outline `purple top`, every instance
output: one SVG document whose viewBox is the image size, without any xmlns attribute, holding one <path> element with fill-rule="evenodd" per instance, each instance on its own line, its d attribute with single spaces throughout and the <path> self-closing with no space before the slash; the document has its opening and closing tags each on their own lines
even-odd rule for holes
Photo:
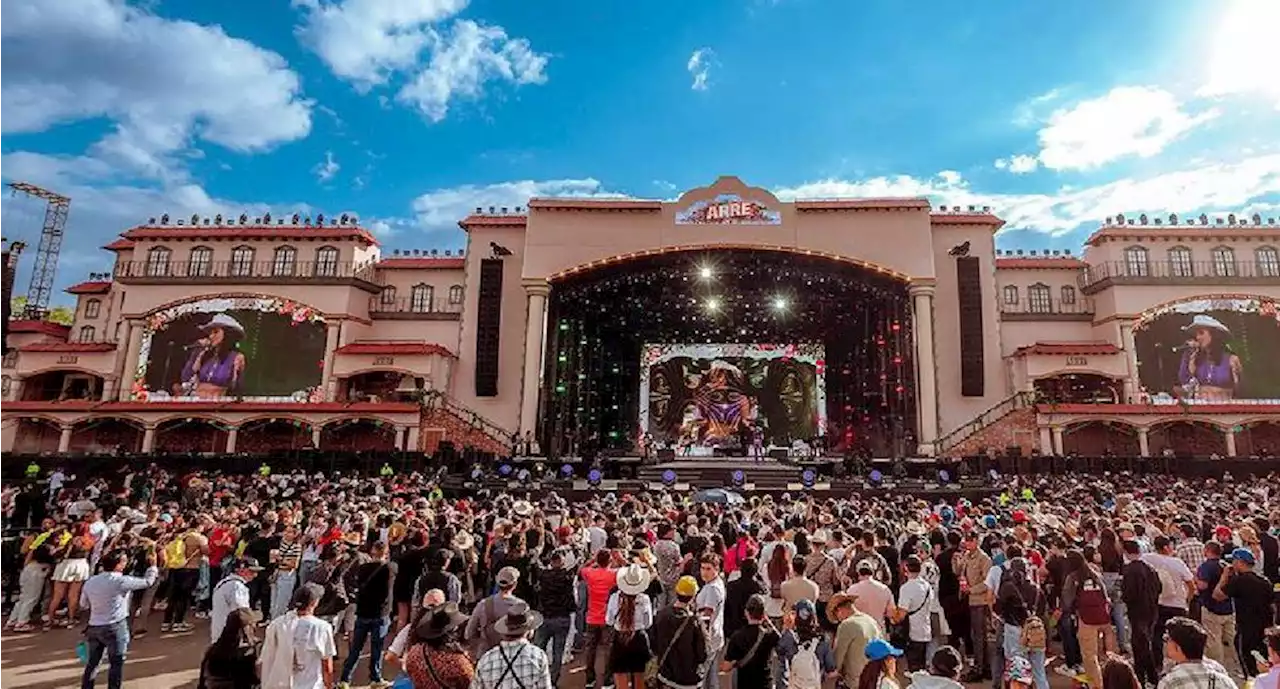
<svg viewBox="0 0 1280 689">
<path fill-rule="evenodd" d="M 1209 355 L 1199 357 L 1196 365 L 1194 378 L 1202 385 L 1225 388 L 1234 388 L 1234 382 L 1230 362 L 1230 356 L 1224 352 L 1219 363 L 1213 363 Z M 1187 385 L 1193 377 L 1189 370 L 1189 363 L 1198 350 L 1188 349 L 1183 352 L 1179 368 L 1179 382 L 1183 385 Z"/>
<path fill-rule="evenodd" d="M 182 371 L 182 379 L 184 383 L 190 381 L 194 376 L 198 382 L 226 388 L 232 388 L 236 377 L 234 366 L 238 352 L 234 350 L 229 350 L 220 361 L 216 359 L 216 353 L 205 350 L 197 350 L 192 352 Z M 195 370 L 195 363 L 203 352 L 209 352 L 202 362 L 198 371 Z"/>
</svg>

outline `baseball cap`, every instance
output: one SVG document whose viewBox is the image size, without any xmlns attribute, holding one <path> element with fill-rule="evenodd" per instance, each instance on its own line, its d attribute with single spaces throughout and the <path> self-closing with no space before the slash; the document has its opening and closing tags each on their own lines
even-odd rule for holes
<svg viewBox="0 0 1280 689">
<path fill-rule="evenodd" d="M 500 569 L 495 578 L 498 585 L 504 587 L 510 587 L 516 584 L 520 575 L 519 571 L 513 567 L 504 567 Z"/>
<path fill-rule="evenodd" d="M 1230 554 L 1231 561 L 1237 561 L 1245 563 L 1247 565 L 1252 566 L 1256 564 L 1256 559 L 1253 553 L 1249 549 L 1243 548 L 1235 548 Z"/>
<path fill-rule="evenodd" d="M 231 571 L 246 570 L 257 571 L 261 571 L 264 569 L 254 557 L 241 557 L 234 562 Z"/>
<path fill-rule="evenodd" d="M 897 657 L 903 655 L 903 651 L 893 646 L 888 642 L 882 639 L 876 639 L 869 641 L 865 649 L 865 655 L 870 660 L 882 660 L 891 656 Z"/>
<path fill-rule="evenodd" d="M 698 593 L 699 587 L 693 576 L 682 576 L 677 581 L 674 588 L 676 595 L 684 597 L 690 597 L 694 596 Z"/>
</svg>

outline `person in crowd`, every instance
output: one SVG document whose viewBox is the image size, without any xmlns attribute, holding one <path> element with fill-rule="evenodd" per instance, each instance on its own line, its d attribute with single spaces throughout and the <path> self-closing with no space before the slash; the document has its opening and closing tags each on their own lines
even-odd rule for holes
<svg viewBox="0 0 1280 689">
<path fill-rule="evenodd" d="M 1280 627 L 1273 627 L 1268 629 L 1265 635 L 1266 652 L 1262 659 L 1252 658 L 1255 662 L 1257 675 L 1254 681 L 1254 689 L 1280 689 Z"/>
<path fill-rule="evenodd" d="M 734 686 L 738 689 L 766 689 L 771 686 L 774 675 L 770 672 L 771 657 L 779 641 L 779 634 L 768 617 L 768 598 L 757 594 L 748 600 L 746 606 L 747 625 L 736 632 L 727 640 L 723 658 L 719 666 L 720 673 L 733 673 Z"/>
<path fill-rule="evenodd" d="M 835 647 L 836 669 L 841 681 L 848 687 L 857 687 L 868 659 L 865 652 L 871 641 L 884 638 L 884 632 L 880 624 L 876 619 L 860 610 L 856 604 L 856 596 L 848 594 L 836 594 L 829 603 L 828 613 L 837 625 Z"/>
<path fill-rule="evenodd" d="M 894 600 L 892 590 L 885 584 L 875 578 L 875 565 L 872 560 L 864 559 L 854 567 L 857 581 L 848 588 L 848 592 L 858 599 L 858 609 L 873 617 L 884 631 L 889 628 L 889 619 L 892 612 Z"/>
<path fill-rule="evenodd" d="M 290 609 L 270 623 L 266 630 L 261 656 L 262 689 L 328 689 L 335 686 L 334 659 L 337 653 L 332 625 L 314 614 L 324 590 L 316 584 L 307 584 L 297 588 L 290 603 Z"/>
<path fill-rule="evenodd" d="M 346 689 L 352 678 L 361 653 L 367 639 L 370 647 L 370 679 L 373 684 L 382 684 L 383 647 L 390 629 L 390 617 L 393 611 L 395 583 L 398 577 L 398 563 L 388 561 L 389 549 L 387 544 L 379 541 L 372 544 L 369 549 L 371 559 L 348 573 L 345 583 L 353 598 L 356 608 L 355 626 L 346 658 L 343 665 L 339 685 L 340 689 Z"/>
<path fill-rule="evenodd" d="M 778 666 L 788 689 L 820 689 L 825 678 L 837 676 L 834 650 L 817 618 L 817 608 L 811 600 L 800 600 L 794 606 L 791 612 L 783 617 L 783 627 L 777 645 Z"/>
<path fill-rule="evenodd" d="M 706 629 L 707 662 L 702 674 L 704 689 L 719 689 L 719 680 L 717 676 L 718 659 L 725 647 L 724 606 L 726 595 L 725 582 L 721 574 L 721 557 L 713 553 L 706 553 L 699 560 L 699 572 L 702 583 L 697 595 L 696 603 L 699 617 Z"/>
<path fill-rule="evenodd" d="M 654 676 L 659 683 L 671 689 L 697 689 L 703 685 L 703 671 L 710 656 L 708 651 L 706 625 L 699 618 L 696 599 L 700 588 L 695 577 L 686 575 L 679 578 L 672 589 L 673 603 L 656 614 L 650 637 L 651 649 L 655 656 Z"/>
<path fill-rule="evenodd" d="M 496 629 L 497 622 L 502 619 L 513 606 L 527 603 L 514 594 L 520 574 L 515 568 L 504 567 L 497 572 L 494 580 L 497 590 L 494 594 L 486 598 L 477 605 L 466 625 L 464 640 L 473 646 L 475 657 L 480 657 L 491 648 L 502 642 L 502 636 Z"/>
<path fill-rule="evenodd" d="M 471 689 L 550 689 L 552 682 L 549 669 L 549 662 L 544 651 L 530 642 L 530 636 L 542 622 L 542 616 L 531 609 L 523 600 L 515 599 L 501 618 L 493 625 L 501 641 L 481 655 L 476 664 L 474 676 L 470 685 Z"/>
<path fill-rule="evenodd" d="M 169 591 L 164 618 L 161 628 L 161 632 L 190 632 L 194 627 L 185 620 L 199 583 L 201 567 L 206 565 L 209 548 L 209 541 L 206 535 L 211 526 L 211 519 L 188 513 L 182 517 L 182 523 L 186 528 L 173 530 L 173 538 L 164 549 L 164 565 L 168 571 L 168 583 Z"/>
<path fill-rule="evenodd" d="M 906 574 L 906 581 L 899 589 L 897 606 L 893 611 L 893 615 L 899 624 L 905 624 L 908 630 L 905 654 L 908 670 L 912 672 L 922 670 L 927 663 L 926 650 L 928 645 L 933 639 L 932 623 L 930 607 L 933 600 L 933 588 L 922 577 L 922 563 L 919 557 L 913 554 L 903 560 L 903 568 Z"/>
<path fill-rule="evenodd" d="M 1046 662 L 1046 651 L 1048 647 L 1047 629 L 1037 613 L 1043 602 L 1043 597 L 1028 570 L 1029 566 L 1026 558 L 1016 557 L 1009 561 L 1006 570 L 998 585 L 995 608 L 997 616 L 1002 625 L 1001 639 L 1003 654 L 1006 659 L 1017 657 L 1026 659 L 1030 664 L 1037 689 L 1049 689 Z"/>
<path fill-rule="evenodd" d="M 909 674 L 910 686 L 914 689 L 963 689 L 963 685 L 959 682 L 963 667 L 963 659 L 959 651 L 950 645 L 943 645 L 936 650 L 930 660 L 928 669 L 914 672 Z"/>
<path fill-rule="evenodd" d="M 1143 689 L 1144 685 L 1140 682 L 1134 669 L 1124 658 L 1112 655 L 1102 669 L 1102 689 Z"/>
<path fill-rule="evenodd" d="M 562 663 L 571 627 L 572 616 L 576 611 L 576 602 L 574 598 L 574 574 L 571 567 L 572 552 L 566 548 L 557 548 L 551 552 L 548 565 L 538 569 L 536 588 L 540 611 L 544 616 L 543 624 L 535 631 L 533 643 L 549 653 L 550 671 L 553 683 L 558 685 Z"/>
<path fill-rule="evenodd" d="M 652 581 L 651 570 L 640 564 L 634 563 L 617 570 L 616 591 L 612 593 L 607 605 L 606 622 L 612 633 L 613 641 L 611 645 L 608 665 L 612 672 L 617 689 L 644 689 L 644 673 L 652 654 L 648 632 L 653 622 L 653 611 L 650 597 L 646 593 Z"/>
<path fill-rule="evenodd" d="M 84 633 L 87 650 L 87 656 L 81 684 L 82 689 L 94 688 L 102 657 L 106 655 L 109 663 L 108 676 L 108 689 L 122 689 L 124 666 L 130 640 L 130 600 L 132 592 L 145 589 L 154 583 L 158 575 L 157 554 L 152 549 L 147 558 L 148 570 L 143 578 L 122 574 L 129 557 L 122 551 L 111 552 L 102 560 L 103 571 L 89 578 L 79 592 L 78 603 L 89 610 L 89 621 Z"/>
<path fill-rule="evenodd" d="M 1257 662 L 1251 656 L 1255 653 L 1265 655 L 1265 631 L 1271 621 L 1272 584 L 1256 571 L 1256 556 L 1252 550 L 1242 547 L 1232 551 L 1229 566 L 1225 567 L 1215 587 L 1213 598 L 1217 601 L 1231 600 L 1235 609 L 1236 627 L 1235 648 L 1241 668 L 1247 678 L 1257 674 Z"/>
<path fill-rule="evenodd" d="M 219 626 L 219 633 L 203 656 L 201 664 L 199 686 L 204 689 L 254 689 L 259 685 L 258 668 L 258 641 L 256 637 L 253 615 L 246 604 L 229 612 Z"/>
<path fill-rule="evenodd" d="M 746 603 L 753 595 L 766 595 L 769 589 L 760 576 L 758 564 L 754 557 L 739 561 L 737 570 L 725 584 L 724 627 L 726 639 L 747 624 L 746 611 Z"/>
<path fill-rule="evenodd" d="M 860 674 L 857 689 L 898 689 L 897 677 L 897 658 L 903 655 L 903 650 L 892 646 L 888 641 L 881 639 L 874 639 L 868 643 L 865 649 L 865 654 L 867 661 Z"/>
<path fill-rule="evenodd" d="M 601 647 L 607 647 L 609 642 L 606 614 L 611 591 L 616 584 L 618 569 L 614 566 L 615 560 L 614 551 L 603 547 L 595 552 L 592 563 L 580 571 L 579 575 L 586 588 L 586 596 L 584 658 L 586 665 L 586 680 L 588 689 L 593 688 L 598 677 L 598 654 Z"/>
<path fill-rule="evenodd" d="M 270 559 L 275 566 L 270 592 L 270 617 L 274 619 L 285 612 L 298 582 L 298 569 L 300 564 L 303 546 L 299 539 L 298 528 L 289 524 L 283 529 L 278 546 L 271 552 Z"/>
<path fill-rule="evenodd" d="M 803 600 L 813 601 L 818 599 L 820 592 L 818 584 L 806 575 L 808 567 L 804 557 L 796 557 L 791 561 L 792 571 L 789 578 L 782 584 L 781 589 L 786 611 L 792 611 L 799 602 Z"/>
<path fill-rule="evenodd" d="M 19 597 L 12 610 L 5 626 L 7 630 L 17 633 L 26 633 L 36 631 L 31 621 L 32 616 L 38 612 L 46 583 L 56 563 L 53 544 L 48 541 L 55 531 L 55 520 L 46 517 L 42 522 L 42 530 L 29 535 L 24 539 L 21 549 L 24 563 L 19 578 Z"/>
<path fill-rule="evenodd" d="M 465 648 L 459 640 L 459 632 L 466 623 L 468 617 L 460 611 L 456 603 L 448 602 L 433 608 L 419 619 L 414 627 L 403 658 L 404 669 L 415 689 L 469 689 L 475 676 L 475 666 Z"/>
<path fill-rule="evenodd" d="M 1155 685 L 1159 680 L 1158 656 L 1154 644 L 1159 643 L 1155 636 L 1158 617 L 1158 604 L 1161 587 L 1159 576 L 1154 569 L 1141 558 L 1141 548 L 1137 540 L 1124 540 L 1122 545 L 1126 562 L 1122 571 L 1122 589 L 1131 637 L 1131 647 L 1133 658 L 1133 668 L 1140 683 Z"/>
<path fill-rule="evenodd" d="M 992 558 L 979 547 L 978 534 L 972 530 L 964 534 L 962 542 L 963 549 L 953 560 L 953 570 L 959 578 L 962 592 L 967 591 L 968 596 L 970 627 L 969 632 L 973 650 L 972 671 L 967 681 L 979 681 L 983 679 L 991 679 L 993 670 L 988 663 L 987 629 L 991 622 L 991 608 L 993 595 L 986 583 L 986 576 L 992 566 Z"/>
<path fill-rule="evenodd" d="M 1153 552 L 1143 553 L 1143 559 L 1155 569 L 1161 583 L 1161 591 L 1158 602 L 1157 635 L 1162 635 L 1165 623 L 1175 617 L 1187 617 L 1189 613 L 1189 602 L 1195 593 L 1195 577 L 1191 569 L 1179 558 L 1175 556 L 1172 541 L 1167 537 L 1162 535 L 1153 539 Z"/>
<path fill-rule="evenodd" d="M 1208 635 L 1203 626 L 1187 617 L 1173 617 L 1165 622 L 1163 637 L 1163 655 L 1171 666 L 1162 676 L 1157 689 L 1234 689 L 1237 685 L 1220 663 L 1204 657 L 1204 653 Z"/>
<path fill-rule="evenodd" d="M 73 626 L 79 615 L 81 589 L 92 573 L 88 558 L 94 546 L 87 524 L 81 522 L 56 534 L 51 540 L 53 549 L 52 553 L 57 562 L 53 570 L 51 591 L 46 616 L 48 623 L 45 628 Z M 59 622 L 56 616 L 60 605 L 65 602 L 67 607 L 67 617 Z"/>
<path fill-rule="evenodd" d="M 250 558 L 239 558 L 231 566 L 231 573 L 213 588 L 210 622 L 210 633 L 212 642 L 216 645 L 222 636 L 223 628 L 232 612 L 250 607 L 250 593 L 249 584 L 263 568 L 256 561 Z"/>
<path fill-rule="evenodd" d="M 1201 562 L 1194 568 L 1197 593 L 1194 602 L 1198 604 L 1200 621 L 1208 635 L 1205 652 L 1205 656 L 1219 663 L 1224 663 L 1224 644 L 1234 645 L 1236 634 L 1236 618 L 1232 600 L 1224 594 L 1220 600 L 1214 597 L 1218 584 L 1226 570 L 1230 568 L 1230 563 L 1223 560 L 1222 545 L 1215 540 L 1202 545 Z"/>
<path fill-rule="evenodd" d="M 1101 665 L 1106 653 L 1117 651 L 1116 632 L 1111 622 L 1110 607 L 1107 587 L 1098 570 L 1089 564 L 1081 551 L 1072 550 L 1067 553 L 1069 572 L 1065 580 L 1062 598 L 1062 615 L 1075 615 L 1079 642 L 1085 671 L 1091 686 L 1098 687 L 1101 683 Z"/>
</svg>

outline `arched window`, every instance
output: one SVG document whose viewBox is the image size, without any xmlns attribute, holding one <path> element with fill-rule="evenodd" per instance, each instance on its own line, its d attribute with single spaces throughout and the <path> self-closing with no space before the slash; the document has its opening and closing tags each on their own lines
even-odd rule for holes
<svg viewBox="0 0 1280 689">
<path fill-rule="evenodd" d="M 101 300 L 94 298 L 86 301 L 85 306 L 85 318 L 92 319 L 98 318 L 100 314 L 101 304 Z"/>
<path fill-rule="evenodd" d="M 1145 277 L 1149 275 L 1148 251 L 1143 247 L 1137 246 L 1133 246 L 1125 249 L 1124 253 L 1125 257 L 1125 275 L 1132 277 Z"/>
<path fill-rule="evenodd" d="M 92 326 L 87 325 L 80 328 L 79 335 L 79 340 L 82 342 L 90 342 L 94 340 L 96 335 L 96 329 Z"/>
<path fill-rule="evenodd" d="M 253 265 L 255 252 L 252 247 L 242 245 L 233 249 L 231 256 L 230 274 L 237 277 L 250 276 L 253 271 Z"/>
<path fill-rule="evenodd" d="M 189 257 L 188 277 L 202 277 L 210 275 L 211 264 L 213 252 L 211 248 L 204 246 L 198 246 L 191 249 Z"/>
<path fill-rule="evenodd" d="M 1168 256 L 1170 267 L 1170 274 L 1174 277 L 1194 277 L 1194 271 L 1191 249 L 1183 246 L 1172 247 L 1168 252 Z"/>
<path fill-rule="evenodd" d="M 1003 288 L 1003 293 L 1004 303 L 1008 305 L 1014 305 L 1018 304 L 1019 298 L 1019 291 L 1017 286 L 1012 285 L 1008 285 Z"/>
<path fill-rule="evenodd" d="M 414 312 L 429 312 L 433 310 L 433 303 L 434 291 L 432 286 L 423 284 L 419 284 L 412 287 L 411 298 L 411 310 Z"/>
<path fill-rule="evenodd" d="M 464 290 L 462 285 L 452 285 L 449 290 L 449 303 L 452 305 L 457 305 L 463 303 Z"/>
<path fill-rule="evenodd" d="M 1029 310 L 1033 313 L 1048 313 L 1052 311 L 1051 291 L 1048 285 L 1041 283 L 1031 285 L 1028 289 L 1028 302 Z"/>
<path fill-rule="evenodd" d="M 146 275 L 154 277 L 169 275 L 171 251 L 166 247 L 160 247 L 154 247 L 148 250 L 146 268 Z"/>
<path fill-rule="evenodd" d="M 282 246 L 275 249 L 273 258 L 272 273 L 273 276 L 291 276 L 295 274 L 296 260 L 296 250 L 290 246 Z"/>
<path fill-rule="evenodd" d="M 339 252 L 337 248 L 330 246 L 324 246 L 316 250 L 316 261 L 314 275 L 321 277 L 332 277 L 337 275 Z"/>
<path fill-rule="evenodd" d="M 1061 287 L 1060 294 L 1060 300 L 1063 305 L 1073 306 L 1076 302 L 1076 292 L 1075 288 L 1069 285 L 1065 285 Z"/>
<path fill-rule="evenodd" d="M 386 305 L 392 305 L 396 303 L 397 297 L 397 292 L 395 286 L 386 286 L 382 289 L 381 296 L 381 304 Z"/>
<path fill-rule="evenodd" d="M 1221 246 L 1213 249 L 1212 254 L 1213 269 L 1215 277 L 1234 277 L 1237 273 L 1234 252 L 1230 247 Z"/>
<path fill-rule="evenodd" d="M 1257 249 L 1255 253 L 1259 276 L 1268 277 L 1280 277 L 1280 254 L 1275 247 L 1265 246 Z"/>
</svg>

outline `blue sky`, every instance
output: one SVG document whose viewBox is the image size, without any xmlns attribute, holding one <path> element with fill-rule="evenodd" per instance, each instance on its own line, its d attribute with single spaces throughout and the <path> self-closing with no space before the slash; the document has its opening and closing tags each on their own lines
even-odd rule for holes
<svg viewBox="0 0 1280 689">
<path fill-rule="evenodd" d="M 1280 4 L 1271 0 L 1081 0 L 1074 2 L 883 0 L 654 0 L 600 3 L 475 0 L 274 0 L 211 3 L 194 0 L 7 0 L 0 11 L 0 119 L 3 178 L 42 184 L 74 198 L 59 287 L 108 267 L 109 256 L 96 248 L 149 215 L 356 212 L 392 248 L 452 248 L 463 244 L 455 222 L 474 206 L 518 206 L 532 195 L 619 195 L 666 198 L 729 173 L 788 197 L 926 195 L 938 203 L 992 205 L 1010 224 L 997 240 L 1005 248 L 1075 248 L 1101 218 L 1117 213 L 1280 211 L 1280 70 L 1269 68 Z M 19 198 L 4 199 L 4 236 L 34 243 L 39 205 Z"/>
</svg>

